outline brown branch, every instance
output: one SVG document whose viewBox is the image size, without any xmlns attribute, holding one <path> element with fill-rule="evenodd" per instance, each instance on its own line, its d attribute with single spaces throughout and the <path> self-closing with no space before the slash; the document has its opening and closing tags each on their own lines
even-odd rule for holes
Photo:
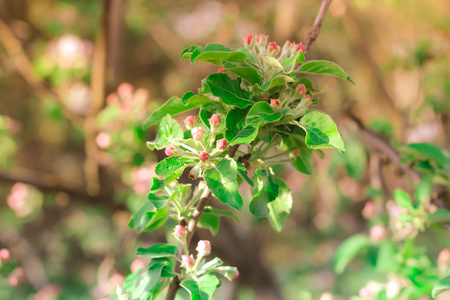
<svg viewBox="0 0 450 300">
<path fill-rule="evenodd" d="M 187 226 L 186 241 L 186 246 L 189 247 L 191 241 L 199 221 L 204 209 L 212 196 L 210 189 L 206 188 L 198 202 L 195 209 L 192 217 L 189 222 Z M 176 294 L 180 286 L 180 280 L 177 275 L 171 279 L 167 294 L 166 295 L 166 300 L 171 300 L 175 299 Z M 235 145 L 230 148 L 226 157 L 229 158 L 233 158 L 239 146 L 240 145 Z M 181 268 L 181 264 L 177 261 L 175 268 L 175 272 L 179 273 Z M 178 250 L 178 258 L 183 254 L 184 249 L 181 244 Z M 184 220 L 180 221 L 180 225 L 184 226 L 186 225 Z"/>
<path fill-rule="evenodd" d="M 312 45 L 315 41 L 319 35 L 321 26 L 327 11 L 330 5 L 331 1 L 332 0 L 322 0 L 322 3 L 318 13 L 314 22 L 314 24 L 312 28 L 308 34 L 306 41 L 305 40 L 304 45 L 306 52 L 310 49 Z"/>
<path fill-rule="evenodd" d="M 361 136 L 365 142 L 377 151 L 384 154 L 390 161 L 394 165 L 405 173 L 409 175 L 415 184 L 417 184 L 420 182 L 421 178 L 420 174 L 410 166 L 401 162 L 399 154 L 390 143 L 376 132 L 366 127 L 360 119 L 353 112 L 351 106 L 345 109 L 346 115 L 355 122 L 358 127 Z"/>
<path fill-rule="evenodd" d="M 98 151 L 95 140 L 97 131 L 96 120 L 97 115 L 104 105 L 105 96 L 108 41 L 111 5 L 111 0 L 102 0 L 102 12 L 100 29 L 97 36 L 95 48 L 91 82 L 92 100 L 90 110 L 84 122 L 86 160 L 84 165 L 84 169 L 86 181 L 86 189 L 90 195 L 96 195 L 100 192 L 99 173 L 99 166 L 94 157 Z"/>
</svg>

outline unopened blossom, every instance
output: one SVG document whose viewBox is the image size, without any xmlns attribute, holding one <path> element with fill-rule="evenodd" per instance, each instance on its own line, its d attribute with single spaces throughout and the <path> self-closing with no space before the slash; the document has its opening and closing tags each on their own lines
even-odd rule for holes
<svg viewBox="0 0 450 300">
<path fill-rule="evenodd" d="M 217 72 L 218 73 L 226 73 L 225 69 L 223 68 L 225 67 L 220 67 Z"/>
<path fill-rule="evenodd" d="M 297 157 L 299 157 L 301 154 L 301 150 L 300 149 L 296 149 L 291 152 Z"/>
<path fill-rule="evenodd" d="M 198 140 L 202 139 L 203 135 L 204 137 L 205 131 L 202 127 L 196 127 L 191 130 L 191 133 L 194 140 Z"/>
<path fill-rule="evenodd" d="M 297 52 L 301 51 L 301 52 L 305 53 L 306 51 L 303 45 L 301 44 L 297 44 L 296 49 Z"/>
<path fill-rule="evenodd" d="M 165 148 L 165 153 L 168 157 L 173 156 L 176 149 L 173 145 L 169 145 L 169 146 Z"/>
<path fill-rule="evenodd" d="M 113 285 L 118 286 L 122 286 L 122 285 L 125 280 L 125 278 L 122 274 L 116 273 L 111 276 L 110 281 Z"/>
<path fill-rule="evenodd" d="M 444 266 L 444 267 L 449 265 L 450 263 L 450 249 L 448 248 L 444 249 L 439 253 L 438 261 L 437 262 L 439 266 Z"/>
<path fill-rule="evenodd" d="M 244 37 L 244 43 L 246 47 L 248 46 L 252 46 L 253 44 L 254 39 L 253 35 L 246 35 L 248 36 Z"/>
<path fill-rule="evenodd" d="M 268 40 L 268 36 L 264 34 L 260 34 L 256 36 L 256 43 L 257 43 L 259 47 L 265 47 L 267 44 Z"/>
<path fill-rule="evenodd" d="M 385 239 L 386 237 L 386 231 L 384 227 L 380 225 L 374 225 L 370 230 L 370 237 L 372 241 L 377 242 Z"/>
<path fill-rule="evenodd" d="M 100 132 L 96 137 L 95 141 L 96 141 L 97 146 L 101 149 L 105 149 L 109 148 L 111 144 L 111 140 L 110 136 L 106 133 L 104 132 Z"/>
<path fill-rule="evenodd" d="M 213 114 L 210 119 L 211 120 L 209 120 L 212 127 L 214 128 L 220 125 L 221 121 L 221 119 L 220 115 L 216 114 Z"/>
<path fill-rule="evenodd" d="M 321 296 L 320 300 L 332 300 L 334 299 L 332 294 L 328 292 L 324 293 Z"/>
<path fill-rule="evenodd" d="M 211 251 L 211 245 L 209 241 L 207 240 L 200 240 L 198 243 L 196 250 L 198 251 L 199 255 L 203 256 L 208 255 Z"/>
<path fill-rule="evenodd" d="M 191 115 L 190 115 L 186 117 L 184 121 L 185 125 L 188 130 L 190 130 L 195 127 L 196 121 L 196 117 Z"/>
<path fill-rule="evenodd" d="M 268 53 L 274 56 L 275 55 L 279 52 L 280 48 L 277 44 L 276 42 L 270 42 L 268 45 L 267 49 Z"/>
<path fill-rule="evenodd" d="M 399 280 L 395 278 L 391 278 L 387 284 L 386 290 L 387 296 L 388 298 L 392 298 L 397 295 L 400 291 L 401 289 L 401 285 Z"/>
<path fill-rule="evenodd" d="M 182 255 L 181 258 L 182 262 L 182 266 L 183 266 L 189 269 L 190 268 L 192 268 L 194 266 L 195 262 L 191 257 L 186 255 Z"/>
<path fill-rule="evenodd" d="M 227 147 L 228 143 L 226 139 L 221 139 L 217 141 L 217 146 L 219 149 L 223 151 Z"/>
<path fill-rule="evenodd" d="M 8 278 L 8 282 L 10 286 L 14 287 L 18 285 L 19 281 L 18 277 L 14 275 L 10 275 Z"/>
<path fill-rule="evenodd" d="M 10 251 L 8 249 L 4 248 L 0 250 L 0 261 L 5 262 L 9 261 L 10 257 Z"/>
<path fill-rule="evenodd" d="M 277 99 L 271 99 L 270 102 L 271 106 L 276 107 L 278 107 L 280 105 L 280 101 Z"/>
<path fill-rule="evenodd" d="M 189 177 L 193 180 L 199 177 L 200 175 L 200 168 L 198 165 L 191 169 L 191 170 L 189 174 Z"/>
<path fill-rule="evenodd" d="M 176 225 L 174 229 L 174 233 L 175 237 L 179 238 L 183 238 L 185 234 L 186 230 L 185 227 L 184 227 L 180 225 Z"/>
<path fill-rule="evenodd" d="M 236 267 L 234 271 L 231 275 L 230 273 L 230 278 L 233 280 L 237 279 L 239 276 L 240 275 L 238 270 Z"/>
<path fill-rule="evenodd" d="M 370 299 L 373 295 L 371 290 L 367 287 L 364 287 L 360 289 L 359 294 L 360 298 L 365 299 Z"/>
<path fill-rule="evenodd" d="M 364 217 L 369 219 L 375 216 L 376 211 L 375 204 L 371 201 L 367 201 L 362 211 L 362 214 Z"/>
<path fill-rule="evenodd" d="M 120 84 L 118 88 L 117 89 L 118 95 L 122 98 L 132 98 L 133 94 L 133 86 L 129 83 L 125 82 L 121 84 Z"/>
<path fill-rule="evenodd" d="M 307 92 L 306 86 L 303 84 L 299 84 L 298 86 L 297 84 L 296 91 L 299 97 L 303 97 Z"/>
<path fill-rule="evenodd" d="M 138 271 L 140 270 L 138 269 L 143 269 L 145 268 L 145 264 L 143 260 L 139 258 L 137 258 L 131 263 L 130 268 L 131 272 L 134 273 Z"/>
<path fill-rule="evenodd" d="M 199 158 L 200 160 L 204 162 L 205 161 L 209 159 L 209 153 L 204 151 L 202 151 L 201 153 L 200 151 Z"/>
</svg>

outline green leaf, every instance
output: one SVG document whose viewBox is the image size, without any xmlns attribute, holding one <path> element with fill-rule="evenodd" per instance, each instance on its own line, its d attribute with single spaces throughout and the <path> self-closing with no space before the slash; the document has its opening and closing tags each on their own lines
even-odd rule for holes
<svg viewBox="0 0 450 300">
<path fill-rule="evenodd" d="M 347 172 L 349 176 L 356 180 L 360 180 L 364 173 L 366 169 L 367 165 L 367 158 L 365 150 L 363 146 L 360 141 L 355 138 L 353 138 L 346 141 L 345 145 L 346 151 L 344 154 L 345 161 L 345 165 Z"/>
<path fill-rule="evenodd" d="M 242 208 L 243 202 L 238 190 L 237 175 L 237 165 L 234 159 L 223 158 L 225 159 L 220 160 L 215 167 L 208 169 L 204 171 L 203 176 L 206 182 L 208 187 L 216 198 L 218 198 L 221 202 L 239 210 Z"/>
<path fill-rule="evenodd" d="M 206 206 L 204 210 L 205 213 L 209 213 L 219 217 L 223 217 L 222 216 L 231 218 L 237 221 L 239 221 L 239 220 L 231 211 L 215 208 L 210 206 Z"/>
<path fill-rule="evenodd" d="M 440 209 L 430 215 L 428 215 L 428 220 L 435 223 L 445 223 L 450 222 L 450 210 L 444 209 Z"/>
<path fill-rule="evenodd" d="M 155 168 L 155 172 L 157 176 L 162 176 L 165 178 L 175 173 L 177 173 L 184 169 L 185 166 L 183 162 L 177 157 L 169 157 L 159 162 Z"/>
<path fill-rule="evenodd" d="M 376 267 L 378 271 L 383 272 L 391 273 L 395 273 L 395 271 L 398 266 L 397 259 L 396 254 L 397 256 L 397 250 L 393 243 L 389 241 L 384 241 L 380 246 L 377 257 Z"/>
<path fill-rule="evenodd" d="M 200 277 L 197 281 L 190 279 L 186 279 L 182 281 L 180 285 L 188 291 L 191 296 L 191 300 L 211 300 L 215 290 L 220 283 L 216 276 L 208 274 Z"/>
<path fill-rule="evenodd" d="M 283 85 L 286 83 L 293 82 L 297 81 L 296 80 L 290 76 L 286 75 L 279 75 L 275 77 L 263 87 L 260 88 L 263 90 L 269 90 L 278 86 Z"/>
<path fill-rule="evenodd" d="M 279 185 L 275 181 L 275 177 L 267 170 L 263 170 L 257 169 L 253 178 L 254 186 L 252 189 L 253 198 L 249 206 L 251 213 L 257 217 L 264 217 L 268 215 L 269 211 L 268 204 L 273 201 L 278 197 L 279 191 Z"/>
<path fill-rule="evenodd" d="M 339 274 L 343 273 L 346 267 L 351 260 L 361 251 L 366 248 L 368 248 L 371 243 L 370 238 L 362 234 L 358 234 L 351 237 L 344 241 L 339 247 L 336 253 L 335 259 L 335 263 L 334 267 L 336 272 Z"/>
<path fill-rule="evenodd" d="M 271 56 L 267 56 L 261 55 L 262 59 L 269 65 L 272 67 L 273 67 L 282 71 L 284 71 L 284 69 L 280 62 L 275 58 Z"/>
<path fill-rule="evenodd" d="M 269 215 L 269 220 L 272 226 L 277 232 L 281 231 L 292 208 L 292 198 L 291 191 L 287 185 L 283 180 L 279 178 L 275 178 L 275 183 L 279 186 L 279 190 L 278 197 L 273 201 L 268 204 L 269 210 L 270 210 Z"/>
<path fill-rule="evenodd" d="M 415 190 L 415 197 L 419 202 L 421 205 L 425 204 L 425 203 L 430 196 L 431 194 L 431 188 L 432 178 L 430 177 L 422 180 L 418 185 Z"/>
<path fill-rule="evenodd" d="M 154 205 L 157 210 L 162 209 L 166 205 L 169 200 L 169 197 L 166 195 L 159 195 L 155 193 L 150 193 L 147 195 L 147 199 Z"/>
<path fill-rule="evenodd" d="M 147 214 L 149 217 L 152 216 L 151 220 L 147 226 L 145 227 L 144 231 L 152 231 L 164 225 L 168 218 L 167 210 L 164 206 L 164 208 L 157 210 L 153 212 L 148 212 Z"/>
<path fill-rule="evenodd" d="M 446 157 L 442 151 L 437 147 L 431 144 L 427 143 L 411 143 L 413 144 L 408 144 L 407 147 L 415 151 L 419 154 L 426 159 L 434 161 L 436 163 L 441 166 L 448 165 L 450 165 L 450 158 Z"/>
<path fill-rule="evenodd" d="M 309 175 L 313 174 L 312 173 L 312 156 L 313 150 L 310 149 L 304 146 L 300 146 L 300 151 L 301 149 L 300 155 L 293 161 L 291 161 L 291 165 L 297 170 L 302 173 Z"/>
<path fill-rule="evenodd" d="M 284 57 L 282 65 L 286 73 L 291 73 L 294 69 L 297 63 L 303 63 L 305 60 L 304 52 L 300 51 L 294 56 L 288 57 Z"/>
<path fill-rule="evenodd" d="M 322 60 L 311 60 L 302 64 L 298 70 L 296 70 L 296 73 L 307 73 L 318 74 L 331 75 L 343 79 L 345 79 L 354 84 L 355 84 L 348 74 L 339 66 L 333 62 Z"/>
<path fill-rule="evenodd" d="M 175 140 L 183 138 L 183 131 L 180 125 L 176 120 L 172 119 L 170 115 L 168 114 L 162 118 L 158 124 L 158 132 L 157 136 L 155 140 L 151 142 L 147 142 L 147 146 L 152 150 L 157 149 L 159 150 L 164 148 L 171 144 Z"/>
<path fill-rule="evenodd" d="M 168 114 L 172 116 L 176 115 L 183 112 L 199 107 L 207 103 L 211 103 L 214 101 L 206 97 L 196 96 L 198 97 L 193 97 L 189 99 L 187 104 L 185 105 L 180 98 L 176 97 L 172 97 L 159 108 L 151 114 L 142 127 L 145 129 L 159 122 L 162 118 Z"/>
<path fill-rule="evenodd" d="M 156 212 L 156 208 L 154 206 L 151 202 L 147 201 L 140 208 L 134 215 L 131 219 L 128 225 L 131 229 L 135 230 L 137 229 L 139 233 L 143 231 L 147 226 L 149 224 L 153 217 Z"/>
<path fill-rule="evenodd" d="M 137 256 L 141 256 L 150 258 L 167 257 L 171 257 L 176 255 L 178 250 L 176 246 L 168 244 L 161 243 L 159 244 L 155 244 L 148 248 L 138 248 L 137 251 Z"/>
<path fill-rule="evenodd" d="M 409 211 L 413 211 L 414 209 L 411 198 L 409 194 L 403 190 L 398 188 L 398 189 L 395 190 L 393 194 L 393 197 L 395 201 L 399 206 L 404 208 L 408 210 Z"/>
<path fill-rule="evenodd" d="M 432 297 L 434 298 L 438 296 L 440 294 L 446 291 L 450 291 L 450 276 L 447 276 L 439 281 L 433 288 L 432 293 Z"/>
<path fill-rule="evenodd" d="M 206 78 L 206 82 L 210 89 L 212 94 L 217 97 L 220 97 L 225 104 L 232 105 L 236 106 L 240 108 L 245 108 L 253 103 L 252 98 L 249 92 L 240 88 L 241 81 L 240 78 L 234 80 L 230 78 L 227 74 L 221 73 L 215 73 L 210 75 Z"/>
<path fill-rule="evenodd" d="M 157 177 L 153 177 L 152 180 L 152 185 L 150 189 L 150 191 L 155 192 L 159 191 L 164 189 L 165 185 L 165 181 L 163 180 L 158 179 Z"/>
<path fill-rule="evenodd" d="M 181 102 L 185 105 L 187 105 L 190 98 L 191 98 L 196 95 L 191 91 L 186 92 L 183 96 L 182 95 Z"/>
<path fill-rule="evenodd" d="M 332 148 L 337 149 L 344 153 L 345 150 L 344 145 L 340 134 L 338 130 L 336 125 L 330 116 L 322 112 L 314 110 L 315 111 L 308 111 L 300 120 L 298 124 L 304 129 L 306 133 L 306 137 L 305 141 L 307 146 L 310 148 L 315 149 Z"/>
<path fill-rule="evenodd" d="M 230 67 L 225 69 L 241 77 L 245 80 L 254 85 L 258 84 L 260 85 L 262 81 L 261 76 L 254 68 L 248 67 Z"/>
<path fill-rule="evenodd" d="M 205 212 L 203 212 L 200 218 L 198 225 L 200 228 L 209 229 L 213 235 L 217 234 L 219 229 L 220 221 L 219 217 L 213 214 Z"/>
<path fill-rule="evenodd" d="M 183 51 L 182 55 L 182 59 L 190 59 L 191 63 L 193 64 L 198 61 L 201 61 L 217 65 L 222 65 L 223 61 L 240 62 L 244 61 L 248 57 L 243 53 L 238 51 L 234 51 L 220 44 L 215 43 L 211 43 L 203 47 L 199 46 L 192 48 L 192 51 Z M 188 53 L 190 52 L 190 56 Z"/>
<path fill-rule="evenodd" d="M 242 110 L 238 108 L 233 109 L 227 114 L 226 121 L 226 128 L 225 136 L 231 145 L 240 144 L 249 144 L 256 138 L 259 128 L 268 123 L 277 121 L 281 118 L 281 114 L 273 111 L 273 109 L 266 101 L 261 101 L 252 106 L 250 110 Z"/>
</svg>

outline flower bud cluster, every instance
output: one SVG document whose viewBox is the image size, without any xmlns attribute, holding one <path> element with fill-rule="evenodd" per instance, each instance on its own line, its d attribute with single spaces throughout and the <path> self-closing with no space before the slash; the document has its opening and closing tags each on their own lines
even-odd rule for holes
<svg viewBox="0 0 450 300">
<path fill-rule="evenodd" d="M 243 38 L 244 45 L 254 57 L 258 59 L 258 55 L 261 54 L 267 56 L 276 57 L 281 63 L 284 58 L 295 56 L 298 52 L 307 53 L 304 47 L 301 43 L 297 44 L 288 40 L 284 44 L 282 48 L 275 42 L 269 42 L 268 35 L 262 34 L 258 34 L 256 35 L 248 35 Z"/>
</svg>

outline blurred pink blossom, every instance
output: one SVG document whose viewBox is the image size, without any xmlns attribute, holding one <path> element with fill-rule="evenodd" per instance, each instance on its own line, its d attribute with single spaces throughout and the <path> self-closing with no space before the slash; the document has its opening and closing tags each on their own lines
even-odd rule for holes
<svg viewBox="0 0 450 300">
<path fill-rule="evenodd" d="M 137 258 L 131 263 L 130 268 L 131 272 L 134 273 L 138 271 L 140 269 L 145 269 L 145 264 L 143 260 L 139 258 Z"/>
<path fill-rule="evenodd" d="M 18 217 L 24 217 L 28 215 L 31 211 L 29 206 L 28 199 L 29 194 L 27 185 L 23 183 L 17 182 L 19 183 L 14 184 L 12 188 L 10 193 L 7 198 L 7 203 L 10 208 L 15 212 Z"/>
<path fill-rule="evenodd" d="M 104 132 L 100 132 L 96 137 L 96 142 L 97 146 L 101 149 L 105 149 L 109 148 L 111 144 L 111 140 L 110 136 L 106 133 Z"/>
</svg>

